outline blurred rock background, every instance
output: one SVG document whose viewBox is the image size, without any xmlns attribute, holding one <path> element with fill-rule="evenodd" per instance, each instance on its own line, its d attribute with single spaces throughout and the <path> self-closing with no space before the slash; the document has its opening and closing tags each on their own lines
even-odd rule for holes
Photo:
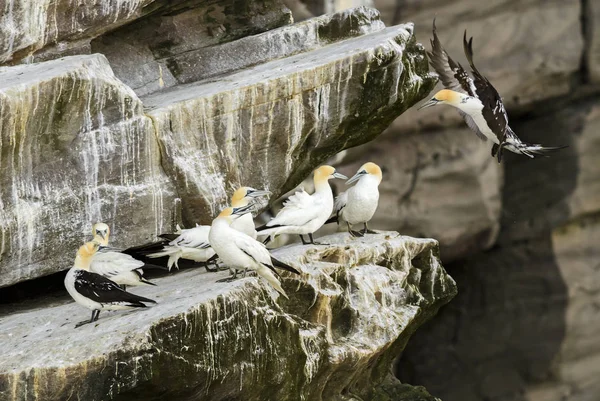
<svg viewBox="0 0 600 401">
<path fill-rule="evenodd" d="M 384 169 L 380 207 L 371 227 L 397 230 L 404 234 L 436 238 L 440 241 L 442 258 L 459 287 L 459 294 L 437 317 L 416 333 L 397 365 L 397 374 L 403 381 L 426 386 L 432 394 L 446 401 L 562 400 L 587 401 L 600 400 L 600 156 L 600 5 L 599 1 L 501 0 L 484 2 L 476 0 L 373 0 L 387 25 L 407 20 L 415 23 L 417 39 L 428 46 L 433 18 L 437 18 L 438 35 L 451 57 L 467 66 L 461 45 L 464 30 L 474 37 L 475 63 L 503 95 L 513 129 L 527 142 L 570 146 L 548 159 L 533 160 L 510 154 L 500 166 L 490 156 L 490 145 L 479 141 L 451 107 L 437 107 L 418 112 L 414 108 L 398 118 L 384 134 L 369 144 L 349 150 L 339 164 L 341 172 L 351 174 L 368 159 L 380 163 Z M 314 14 L 348 5 L 343 1 L 306 1 L 305 7 Z"/>
</svg>

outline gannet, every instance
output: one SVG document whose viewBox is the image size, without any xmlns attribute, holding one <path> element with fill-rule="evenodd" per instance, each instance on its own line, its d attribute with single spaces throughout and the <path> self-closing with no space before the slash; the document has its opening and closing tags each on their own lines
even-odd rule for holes
<svg viewBox="0 0 600 401">
<path fill-rule="evenodd" d="M 173 265 L 179 268 L 178 262 L 180 258 L 205 263 L 216 254 L 209 244 L 208 237 L 210 226 L 204 225 L 195 225 L 197 226 L 189 229 L 182 229 L 177 225 L 177 231 L 173 234 L 160 234 L 165 241 L 154 246 L 155 250 L 158 246 L 160 251 L 146 254 L 150 258 L 156 258 L 168 256 L 167 266 L 170 271 Z M 207 264 L 205 264 L 206 269 L 210 270 Z M 149 245 L 148 250 L 154 249 Z"/>
<path fill-rule="evenodd" d="M 471 130 L 475 132 L 479 138 L 483 140 L 489 139 L 493 142 L 492 157 L 498 156 L 498 163 L 502 158 L 502 149 L 505 148 L 517 154 L 523 154 L 531 158 L 538 156 L 546 156 L 546 153 L 561 149 L 567 146 L 553 147 L 547 147 L 537 144 L 531 144 L 521 141 L 508 124 L 508 117 L 500 95 L 487 79 L 478 71 L 473 62 L 472 37 L 467 42 L 466 30 L 463 39 L 463 45 L 465 54 L 472 70 L 473 78 L 471 78 L 461 65 L 452 59 L 443 48 L 436 32 L 435 19 L 433 25 L 433 37 L 431 41 L 432 51 L 428 53 L 431 63 L 438 74 L 445 88 L 436 93 L 433 97 L 418 109 L 422 109 L 440 104 L 447 104 L 459 109 L 459 112 Z"/>
<path fill-rule="evenodd" d="M 264 245 L 244 233 L 232 228 L 232 223 L 238 219 L 244 214 L 249 213 L 250 206 L 243 206 L 245 207 L 235 208 L 229 207 L 225 209 L 213 220 L 209 236 L 210 243 L 219 256 L 223 263 L 235 270 L 243 270 L 245 274 L 248 269 L 256 271 L 258 275 L 265 279 L 270 285 L 286 298 L 288 298 L 278 279 L 278 275 L 274 268 L 275 265 L 297 274 L 300 274 L 296 269 L 274 259 Z"/>
<path fill-rule="evenodd" d="M 299 234 L 303 244 L 315 244 L 313 237 L 313 233 L 323 226 L 332 212 L 334 203 L 332 191 L 328 181 L 333 178 L 347 179 L 347 177 L 339 173 L 331 166 L 324 165 L 314 171 L 314 181 L 315 191 L 311 196 L 303 190 L 297 192 L 285 201 L 283 209 L 277 215 L 265 225 L 258 228 L 258 235 L 264 235 L 275 236 L 279 234 Z M 307 233 L 311 242 L 305 242 L 303 235 Z"/>
<path fill-rule="evenodd" d="M 121 286 L 124 290 L 128 284 L 129 286 L 146 285 L 156 285 L 143 277 L 143 272 L 142 268 L 148 265 L 130 255 L 123 253 L 124 251 L 114 248 L 108 246 L 110 233 L 110 229 L 108 225 L 104 223 L 97 223 L 92 227 L 93 241 L 99 244 L 99 249 L 92 257 L 90 268 L 91 272 L 103 275 Z"/>
<path fill-rule="evenodd" d="M 93 257 L 100 247 L 97 242 L 91 241 L 81 246 L 78 251 L 75 260 L 74 265 L 68 272 L 64 281 L 66 289 L 73 299 L 79 304 L 92 310 L 92 315 L 90 320 L 81 322 L 76 325 L 76 328 L 84 324 L 91 323 L 97 320 L 101 310 L 117 310 L 134 308 L 139 307 L 146 307 L 145 303 L 157 303 L 150 299 L 126 292 L 118 284 L 107 278 L 97 273 L 90 272 L 90 267 Z"/>
<path fill-rule="evenodd" d="M 249 205 L 255 198 L 270 195 L 270 191 L 257 190 L 250 187 L 241 187 L 235 191 L 231 199 L 231 207 L 238 208 Z M 231 227 L 248 235 L 256 240 L 257 234 L 253 218 L 251 213 L 245 213 L 238 218 L 232 223 Z"/>
<path fill-rule="evenodd" d="M 378 187 L 382 179 L 382 172 L 379 166 L 371 161 L 362 165 L 359 169 L 357 173 L 346 182 L 346 186 L 356 182 L 358 183 L 346 191 L 339 194 L 335 200 L 334 207 L 337 221 L 341 220 L 346 221 L 348 228 L 348 232 L 353 236 L 362 236 L 367 233 L 376 233 L 368 228 L 367 223 L 371 220 L 378 206 L 379 194 Z M 351 226 L 357 224 L 364 224 L 363 232 L 353 231 Z"/>
<path fill-rule="evenodd" d="M 181 229 L 178 225 L 176 234 L 162 234 L 161 237 L 168 241 L 160 244 L 160 251 L 147 254 L 148 257 L 153 258 L 168 256 L 168 268 L 171 269 L 173 265 L 178 266 L 179 259 L 186 259 L 198 262 L 204 262 L 207 270 L 214 271 L 208 268 L 208 263 L 215 261 L 217 257 L 209 242 L 208 237 L 210 226 L 206 225 L 199 225 L 190 229 Z M 232 206 L 239 207 L 249 205 L 252 200 L 258 197 L 269 195 L 269 191 L 258 190 L 250 187 L 242 187 L 235 191 L 231 199 Z M 251 213 L 237 220 L 234 228 L 256 238 L 256 231 Z"/>
</svg>

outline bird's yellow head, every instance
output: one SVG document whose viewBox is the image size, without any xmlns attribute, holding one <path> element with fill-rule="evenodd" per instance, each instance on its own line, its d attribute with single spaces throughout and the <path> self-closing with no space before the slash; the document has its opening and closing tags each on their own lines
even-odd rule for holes
<svg viewBox="0 0 600 401">
<path fill-rule="evenodd" d="M 258 190 L 251 187 L 239 187 L 234 193 L 231 199 L 231 205 L 234 207 L 239 207 L 247 205 L 253 198 L 270 195 L 270 191 Z"/>
<path fill-rule="evenodd" d="M 380 183 L 382 179 L 382 172 L 380 167 L 376 164 L 372 162 L 367 162 L 360 167 L 355 175 L 349 179 L 346 183 L 348 185 L 354 182 L 367 175 L 372 176 L 378 179 L 378 183 Z"/>
<path fill-rule="evenodd" d="M 323 165 L 318 168 L 314 171 L 314 180 L 315 186 L 318 186 L 319 184 L 326 183 L 329 179 L 334 178 L 347 179 L 347 177 L 337 172 L 335 168 L 327 165 Z"/>
<path fill-rule="evenodd" d="M 75 260 L 75 266 L 79 268 L 87 270 L 91 264 L 91 260 L 94 255 L 98 250 L 100 246 L 100 244 L 94 241 L 91 241 L 84 244 L 78 249 Z"/>
<path fill-rule="evenodd" d="M 235 207 L 230 207 L 223 209 L 216 219 L 223 219 L 231 222 L 236 219 L 243 215 L 251 212 L 252 205 L 245 205 L 247 206 Z"/>
<path fill-rule="evenodd" d="M 442 89 L 435 94 L 430 100 L 426 102 L 421 106 L 420 105 L 419 110 L 425 108 L 434 106 L 438 104 L 446 104 L 455 105 L 459 104 L 462 98 L 463 94 L 452 90 L 446 89 Z"/>
<path fill-rule="evenodd" d="M 107 245 L 109 240 L 110 233 L 110 229 L 108 225 L 104 223 L 100 222 L 95 224 L 94 224 L 92 229 L 92 233 L 94 240 L 95 241 L 103 245 Z"/>
</svg>

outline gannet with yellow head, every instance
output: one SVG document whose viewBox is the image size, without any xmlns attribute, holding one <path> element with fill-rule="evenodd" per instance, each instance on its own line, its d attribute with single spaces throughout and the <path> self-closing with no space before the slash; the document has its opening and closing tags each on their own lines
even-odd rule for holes
<svg viewBox="0 0 600 401">
<path fill-rule="evenodd" d="M 286 298 L 289 298 L 282 287 L 277 274 L 274 268 L 276 264 L 271 255 L 264 245 L 244 233 L 232 228 L 231 225 L 242 216 L 250 212 L 250 205 L 239 207 L 229 207 L 225 209 L 213 220 L 210 231 L 209 240 L 211 245 L 225 265 L 235 270 L 253 270 L 261 277 L 265 279 L 270 285 Z M 297 270 L 290 266 L 279 262 L 276 267 L 281 267 L 293 273 L 300 274 Z"/>
<path fill-rule="evenodd" d="M 313 237 L 313 233 L 323 226 L 332 212 L 334 200 L 329 180 L 334 178 L 347 179 L 347 177 L 339 173 L 332 166 L 324 165 L 314 171 L 313 181 L 315 187 L 315 191 L 311 196 L 303 190 L 297 192 L 286 200 L 282 209 L 276 216 L 265 225 L 258 229 L 258 235 L 264 235 L 275 236 L 279 234 L 299 234 L 303 244 L 315 244 Z M 310 242 L 305 242 L 303 235 L 308 234 Z"/>
<path fill-rule="evenodd" d="M 376 163 L 369 162 L 364 164 L 358 169 L 357 173 L 346 182 L 347 185 L 357 182 L 356 185 L 341 193 L 337 196 L 334 206 L 338 221 L 342 220 L 346 221 L 349 233 L 353 236 L 362 236 L 367 233 L 376 233 L 368 229 L 367 223 L 371 220 L 377 209 L 379 197 L 378 187 L 382 180 L 382 172 L 380 167 Z M 364 224 L 363 232 L 353 231 L 351 226 L 356 224 Z"/>
<path fill-rule="evenodd" d="M 115 282 L 99 274 L 90 271 L 90 267 L 93 261 L 94 256 L 98 251 L 101 245 L 94 241 L 90 241 L 83 245 L 78 249 L 73 267 L 68 272 L 64 281 L 66 289 L 73 299 L 79 304 L 92 310 L 92 316 L 90 320 L 78 323 L 75 327 L 96 321 L 101 310 L 115 310 L 128 309 L 140 307 L 146 307 L 145 303 L 156 303 L 153 300 L 126 292 Z"/>
<path fill-rule="evenodd" d="M 473 79 L 462 66 L 451 58 L 443 48 L 437 34 L 434 19 L 433 26 L 433 37 L 431 41 L 432 51 L 428 53 L 431 64 L 439 76 L 445 88 L 436 93 L 431 99 L 422 105 L 419 109 L 430 107 L 440 104 L 446 104 L 457 108 L 470 129 L 474 131 L 480 139 L 493 141 L 492 154 L 493 158 L 497 155 L 499 163 L 501 161 L 503 148 L 515 153 L 525 155 L 531 158 L 545 156 L 551 152 L 565 147 L 547 147 L 537 144 L 530 144 L 521 140 L 508 125 L 508 116 L 500 96 L 488 79 L 481 74 L 475 66 L 473 60 L 472 37 L 467 41 L 466 30 L 463 37 L 463 48 L 472 71 Z"/>
</svg>

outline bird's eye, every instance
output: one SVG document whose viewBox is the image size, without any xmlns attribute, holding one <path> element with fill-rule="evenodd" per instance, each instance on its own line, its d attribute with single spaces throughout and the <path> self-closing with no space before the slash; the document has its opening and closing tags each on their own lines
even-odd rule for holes
<svg viewBox="0 0 600 401">
<path fill-rule="evenodd" d="M 365 170 L 363 170 L 359 173 L 362 174 L 367 174 L 367 171 Z"/>
</svg>

